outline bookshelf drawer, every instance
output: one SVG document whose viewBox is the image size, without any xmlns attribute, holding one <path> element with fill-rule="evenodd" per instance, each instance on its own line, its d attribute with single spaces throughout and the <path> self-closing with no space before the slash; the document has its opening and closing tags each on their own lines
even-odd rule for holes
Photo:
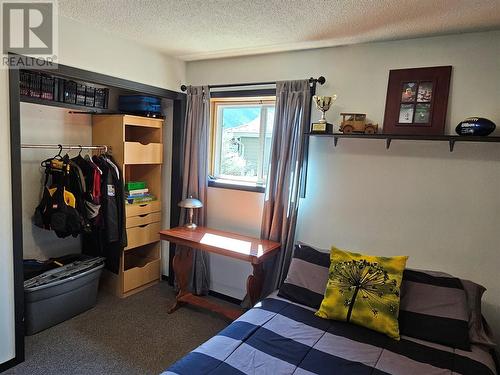
<svg viewBox="0 0 500 375">
<path fill-rule="evenodd" d="M 128 217 L 126 220 L 126 228 L 129 228 L 141 226 L 161 221 L 161 212 L 154 212 L 152 213 L 135 216 Z"/>
<path fill-rule="evenodd" d="M 125 205 L 126 217 L 128 218 L 134 216 L 144 215 L 149 213 L 162 211 L 161 210 L 161 201 L 153 201 L 148 203 L 140 204 L 129 204 Z"/>
<path fill-rule="evenodd" d="M 145 145 L 138 142 L 124 142 L 124 164 L 161 164 L 163 161 L 163 145 L 160 143 L 150 143 Z"/>
<path fill-rule="evenodd" d="M 131 249 L 154 242 L 159 241 L 160 239 L 159 231 L 161 230 L 161 226 L 160 222 L 155 222 L 149 224 L 138 226 L 137 227 L 127 228 L 127 233 L 128 245 L 125 250 Z"/>
<path fill-rule="evenodd" d="M 124 263 L 123 286 L 123 292 L 127 292 L 156 280 L 159 280 L 160 276 L 160 272 L 161 262 L 159 254 L 159 245 L 148 245 L 133 251 L 125 253 Z"/>
</svg>

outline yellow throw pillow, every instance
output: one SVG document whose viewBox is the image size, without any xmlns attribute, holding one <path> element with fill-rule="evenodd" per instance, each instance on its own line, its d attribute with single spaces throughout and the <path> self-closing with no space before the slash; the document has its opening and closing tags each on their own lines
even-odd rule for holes
<svg viewBox="0 0 500 375">
<path fill-rule="evenodd" d="M 396 340 L 400 340 L 398 320 L 400 297 L 400 290 L 403 273 L 408 256 L 381 257 L 348 252 L 332 247 L 330 254 L 330 260 L 329 277 L 323 301 L 316 315 L 322 318 L 350 322 L 383 333 Z"/>
</svg>

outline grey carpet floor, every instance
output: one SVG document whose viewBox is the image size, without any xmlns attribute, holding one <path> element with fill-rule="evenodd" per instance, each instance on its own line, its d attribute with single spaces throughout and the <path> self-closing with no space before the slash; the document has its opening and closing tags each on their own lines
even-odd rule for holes
<svg viewBox="0 0 500 375">
<path fill-rule="evenodd" d="M 174 301 L 174 291 L 165 281 L 124 300 L 103 292 L 99 293 L 98 302 L 96 307 L 63 323 L 32 336 L 26 337 L 26 361 L 3 374 L 55 374 L 59 375 L 66 374 L 159 374 L 171 364 L 228 325 L 228 321 L 218 315 L 191 307 L 184 307 L 172 314 L 167 314 L 167 310 Z"/>
</svg>

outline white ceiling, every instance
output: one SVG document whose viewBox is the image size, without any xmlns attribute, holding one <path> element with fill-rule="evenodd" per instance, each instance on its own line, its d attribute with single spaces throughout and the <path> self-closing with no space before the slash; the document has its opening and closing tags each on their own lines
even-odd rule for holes
<svg viewBox="0 0 500 375">
<path fill-rule="evenodd" d="M 59 0 L 59 11 L 61 15 L 149 46 L 184 60 L 194 60 L 343 45 L 375 41 L 403 39 L 426 36 L 500 28 L 500 0 L 83 0 Z"/>
</svg>

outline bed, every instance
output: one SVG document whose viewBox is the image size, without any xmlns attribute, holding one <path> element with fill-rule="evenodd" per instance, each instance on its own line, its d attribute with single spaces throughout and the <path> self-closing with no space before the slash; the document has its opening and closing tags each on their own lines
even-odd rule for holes
<svg viewBox="0 0 500 375">
<path fill-rule="evenodd" d="M 488 329 L 486 322 L 479 324 L 481 318 L 480 303 L 484 287 L 466 280 L 461 280 L 450 275 L 433 271 L 405 270 L 401 288 L 400 325 L 401 339 L 397 341 L 381 333 L 350 323 L 317 317 L 315 313 L 321 301 L 328 276 L 329 256 L 324 252 L 300 244 L 295 250 L 287 277 L 279 290 L 257 304 L 219 333 L 175 363 L 162 374 L 167 375 L 224 374 L 331 374 L 339 375 L 384 374 L 444 374 L 497 375 L 495 360 L 492 354 L 493 340 L 487 333 Z"/>
<path fill-rule="evenodd" d="M 316 317 L 313 309 L 278 297 L 275 293 L 258 304 L 216 335 L 171 366 L 164 374 L 168 375 L 221 374 L 336 374 L 453 374 L 496 375 L 494 360 L 487 350 L 473 345 L 470 351 L 464 351 L 404 336 L 398 342 L 382 334 L 355 325 Z"/>
</svg>

